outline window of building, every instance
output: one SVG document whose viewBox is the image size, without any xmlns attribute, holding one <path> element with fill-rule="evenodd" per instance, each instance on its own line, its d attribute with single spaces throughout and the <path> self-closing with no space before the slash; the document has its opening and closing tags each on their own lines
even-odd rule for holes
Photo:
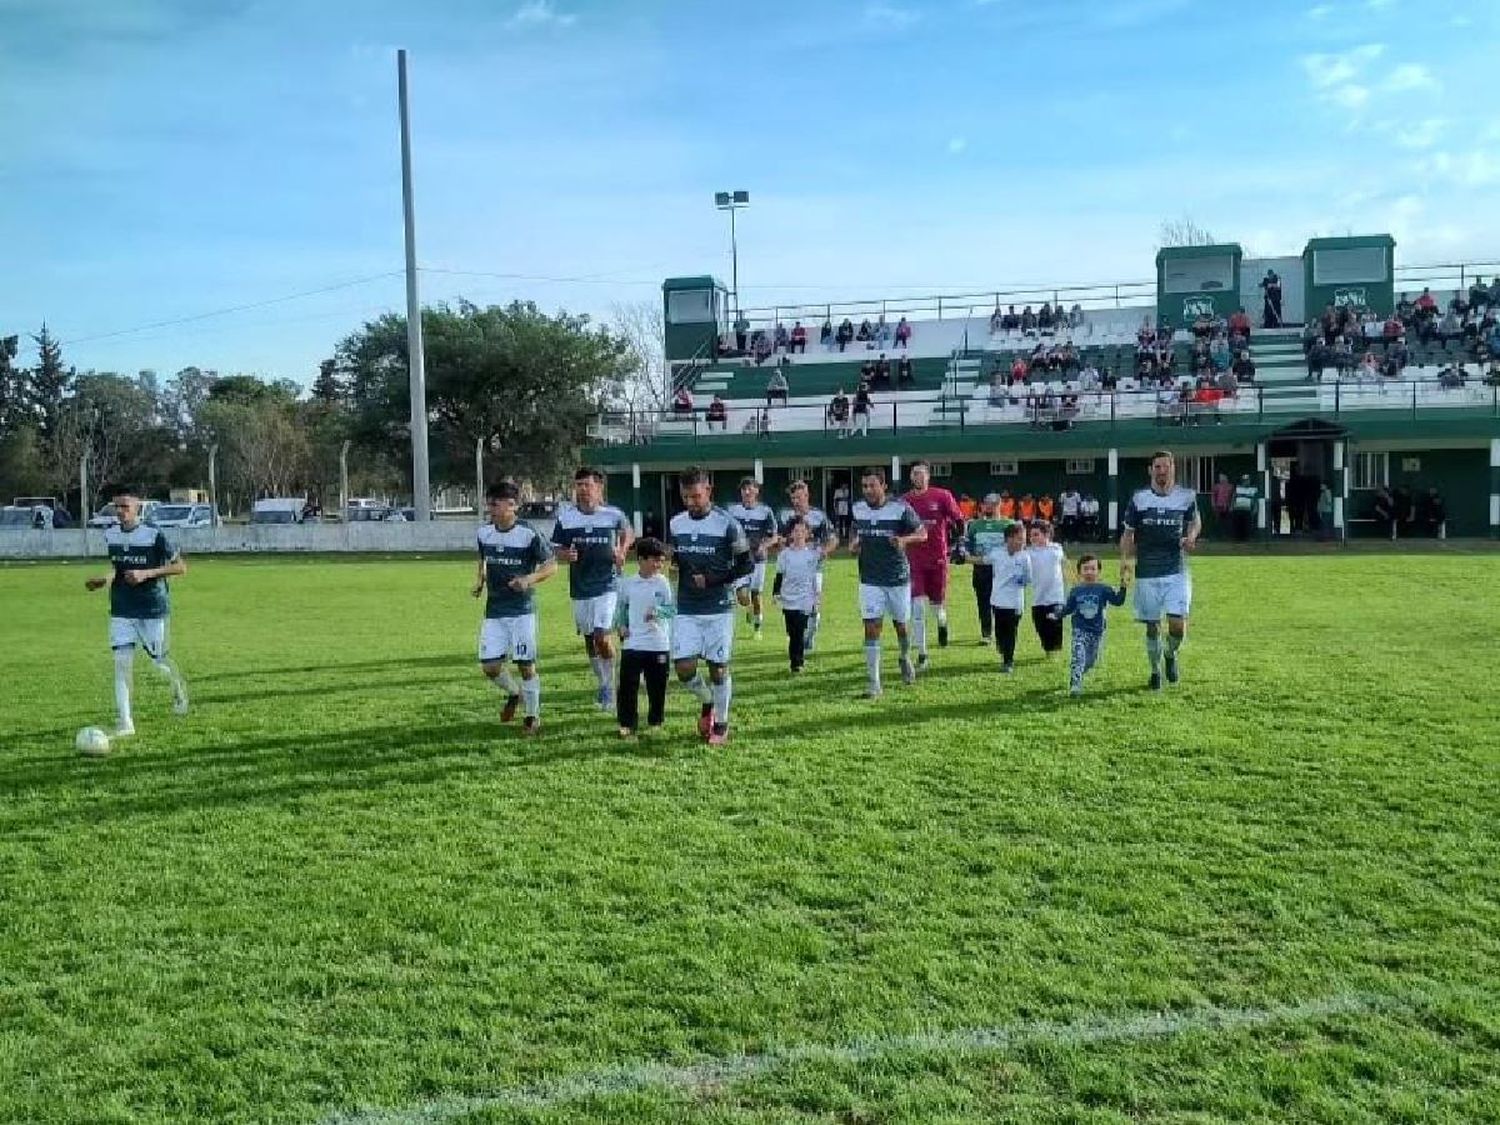
<svg viewBox="0 0 1500 1125">
<path fill-rule="evenodd" d="M 1389 477 L 1389 454 L 1385 452 L 1356 452 L 1351 459 L 1351 490 L 1374 490 L 1388 485 Z"/>
</svg>

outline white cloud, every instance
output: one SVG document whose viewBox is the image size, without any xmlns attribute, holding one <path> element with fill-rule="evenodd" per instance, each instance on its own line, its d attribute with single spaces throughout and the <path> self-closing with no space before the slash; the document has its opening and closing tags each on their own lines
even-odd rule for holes
<svg viewBox="0 0 1500 1125">
<path fill-rule="evenodd" d="M 1396 128 L 1394 135 L 1397 144 L 1406 149 L 1420 150 L 1431 148 L 1438 140 L 1447 127 L 1448 122 L 1439 118 L 1429 118 Z"/>
<path fill-rule="evenodd" d="M 947 144 L 947 151 L 954 156 L 960 154 L 966 150 L 968 143 L 966 138 L 961 136 L 955 136 L 950 139 Z"/>
<path fill-rule="evenodd" d="M 866 5 L 863 14 L 865 22 L 886 28 L 898 30 L 910 27 L 919 21 L 921 17 L 918 11 L 878 1 Z"/>
<path fill-rule="evenodd" d="M 1483 149 L 1476 149 L 1465 152 L 1453 153 L 1445 151 L 1435 153 L 1419 163 L 1419 169 L 1435 178 L 1467 188 L 1485 188 L 1500 182 L 1500 155 Z"/>
<path fill-rule="evenodd" d="M 576 14 L 559 12 L 549 0 L 530 0 L 519 7 L 507 22 L 507 27 L 516 28 L 543 27 L 547 26 L 566 27 L 575 23 L 577 18 Z"/>
<path fill-rule="evenodd" d="M 1384 83 L 1384 90 L 1393 93 L 1397 93 L 1423 89 L 1434 89 L 1439 85 L 1427 67 L 1419 64 L 1402 64 L 1393 69 Z"/>
<path fill-rule="evenodd" d="M 1315 20 L 1322 20 L 1328 17 L 1333 11 L 1332 6 L 1327 4 L 1319 4 L 1308 10 L 1306 14 L 1308 19 Z"/>
<path fill-rule="evenodd" d="M 1352 83 L 1348 83 L 1334 88 L 1329 92 L 1328 97 L 1334 104 L 1349 110 L 1358 110 L 1364 107 L 1369 100 L 1370 92 L 1367 87 Z"/>
<path fill-rule="evenodd" d="M 1318 53 L 1301 56 L 1301 64 L 1310 81 L 1317 89 L 1326 89 L 1347 84 L 1383 55 L 1386 49 L 1384 44 L 1374 43 L 1360 46 L 1338 55 Z"/>
</svg>

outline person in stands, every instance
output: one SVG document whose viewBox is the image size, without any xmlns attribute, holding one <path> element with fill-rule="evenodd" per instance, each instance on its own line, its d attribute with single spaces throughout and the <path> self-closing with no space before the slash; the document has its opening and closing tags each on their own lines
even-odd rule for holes
<svg viewBox="0 0 1500 1125">
<path fill-rule="evenodd" d="M 678 389 L 674 396 L 672 407 L 674 415 L 680 418 L 691 416 L 694 409 L 692 394 L 688 387 L 684 386 Z"/>
<path fill-rule="evenodd" d="M 800 321 L 796 321 L 792 330 L 790 338 L 789 352 L 799 352 L 805 354 L 807 343 L 807 331 Z"/>
<path fill-rule="evenodd" d="M 912 334 L 912 327 L 903 315 L 896 326 L 895 335 L 895 343 L 897 347 L 905 349 L 909 346 L 909 342 Z"/>
<path fill-rule="evenodd" d="M 898 387 L 909 387 L 914 384 L 914 371 L 912 361 L 909 355 L 903 354 L 897 364 L 896 374 Z"/>
<path fill-rule="evenodd" d="M 721 432 L 727 431 L 727 405 L 720 395 L 715 394 L 706 412 L 707 429 L 711 432 L 716 428 Z"/>
</svg>

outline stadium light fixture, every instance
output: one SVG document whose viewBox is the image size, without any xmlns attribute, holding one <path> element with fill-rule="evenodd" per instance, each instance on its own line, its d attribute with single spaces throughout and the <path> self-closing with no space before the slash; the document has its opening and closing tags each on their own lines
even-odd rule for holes
<svg viewBox="0 0 1500 1125">
<path fill-rule="evenodd" d="M 714 197 L 716 208 L 728 212 L 730 217 L 732 261 L 732 293 L 734 301 L 735 319 L 739 320 L 740 308 L 738 291 L 737 236 L 735 213 L 738 209 L 748 206 L 750 201 L 748 191 L 742 190 L 716 192 Z"/>
</svg>

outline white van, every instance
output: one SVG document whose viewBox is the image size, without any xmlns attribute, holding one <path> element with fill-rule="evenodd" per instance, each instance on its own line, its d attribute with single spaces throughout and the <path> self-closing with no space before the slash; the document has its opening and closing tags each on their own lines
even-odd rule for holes
<svg viewBox="0 0 1500 1125">
<path fill-rule="evenodd" d="M 305 497 L 299 498 L 268 498 L 255 501 L 252 510 L 249 523 L 254 524 L 295 524 L 303 522 L 303 514 L 307 506 L 307 501 Z"/>
</svg>

